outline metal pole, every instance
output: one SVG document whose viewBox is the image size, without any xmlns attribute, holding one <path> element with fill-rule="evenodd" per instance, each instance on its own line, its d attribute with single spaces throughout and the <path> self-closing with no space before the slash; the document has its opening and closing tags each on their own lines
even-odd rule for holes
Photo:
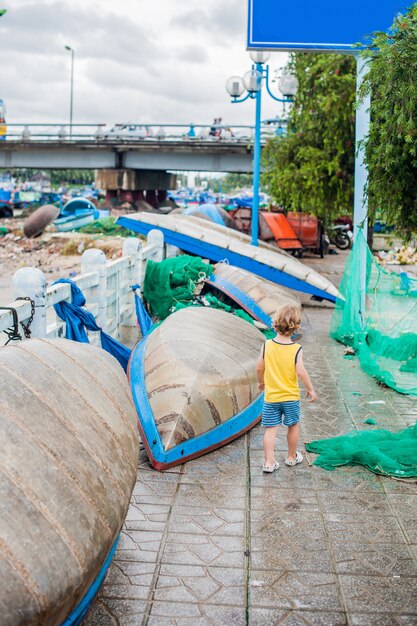
<svg viewBox="0 0 417 626">
<path fill-rule="evenodd" d="M 259 199 L 260 174 L 261 146 L 261 100 L 262 82 L 260 88 L 256 93 L 255 133 L 254 142 L 253 165 L 253 197 L 252 220 L 252 226 L 251 231 L 252 237 L 251 244 L 258 247 Z M 263 74 L 262 64 L 256 64 L 256 69 Z"/>
<path fill-rule="evenodd" d="M 367 96 L 362 102 L 358 102 L 356 113 L 355 142 L 356 155 L 355 160 L 354 214 L 354 236 L 356 241 L 361 229 L 365 240 L 360 247 L 359 254 L 359 281 L 360 293 L 359 310 L 358 312 L 362 327 L 366 325 L 366 301 L 367 279 L 367 246 L 366 244 L 368 232 L 368 210 L 367 199 L 365 193 L 366 184 L 368 179 L 368 171 L 364 160 L 365 154 L 363 141 L 369 132 L 370 120 L 370 96 Z M 357 100 L 363 75 L 366 70 L 366 61 L 360 56 L 356 54 L 357 68 Z"/>
<path fill-rule="evenodd" d="M 74 70 L 74 51 L 71 47 L 71 80 L 70 101 L 70 140 L 72 137 L 72 133 L 73 113 L 73 92 Z"/>
<path fill-rule="evenodd" d="M 364 153 L 363 140 L 369 132 L 370 120 L 370 96 L 367 96 L 358 106 L 356 112 L 355 143 L 356 154 L 355 159 L 354 188 L 354 235 L 356 239 L 360 225 L 362 226 L 362 230 L 365 240 L 367 240 L 368 222 L 367 214 L 368 212 L 367 200 L 365 194 L 365 189 L 368 177 L 368 171 L 364 161 Z M 363 75 L 366 69 L 366 61 L 360 56 L 356 54 L 357 68 L 357 99 Z"/>
</svg>

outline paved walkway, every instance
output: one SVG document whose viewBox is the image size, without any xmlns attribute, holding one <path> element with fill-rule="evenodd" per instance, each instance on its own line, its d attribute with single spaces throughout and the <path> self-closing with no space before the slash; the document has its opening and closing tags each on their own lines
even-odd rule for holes
<svg viewBox="0 0 417 626">
<path fill-rule="evenodd" d="M 384 626 L 417 624 L 417 485 L 380 477 L 358 467 L 346 467 L 330 473 L 307 463 L 291 469 L 282 464 L 278 473 L 262 475 L 262 429 L 258 426 L 251 432 L 223 449 L 162 474 L 151 469 L 143 451 L 131 505 L 116 555 L 96 603 L 85 621 L 85 626 L 299 626 Z M 305 359 L 320 399 L 315 405 L 303 405 L 302 442 L 342 434 L 352 429 L 373 428 L 362 424 L 367 417 L 375 417 L 379 426 L 396 430 L 417 420 L 417 402 L 378 385 L 361 371 L 357 362 L 343 359 L 343 348 L 327 337 L 331 311 L 327 308 L 306 308 L 304 320 Z M 278 447 L 278 460 L 284 461 L 285 447 L 282 431 Z M 368 404 L 379 399 L 385 404 Z"/>
</svg>

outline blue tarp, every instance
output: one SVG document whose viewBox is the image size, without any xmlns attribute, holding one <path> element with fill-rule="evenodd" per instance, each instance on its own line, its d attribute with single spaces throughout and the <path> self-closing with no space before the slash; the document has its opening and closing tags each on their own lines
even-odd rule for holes
<svg viewBox="0 0 417 626">
<path fill-rule="evenodd" d="M 139 289 L 140 285 L 136 284 L 131 287 L 134 293 L 135 301 L 135 308 L 137 320 L 143 337 L 150 331 L 153 325 L 151 318 L 146 310 L 143 302 L 140 298 L 136 293 L 136 289 Z"/>
<path fill-rule="evenodd" d="M 97 324 L 94 316 L 83 307 L 86 302 L 84 295 L 77 285 L 71 279 L 59 279 L 52 284 L 64 283 L 70 284 L 71 288 L 72 302 L 70 303 L 63 301 L 53 306 L 55 311 L 60 318 L 66 322 L 66 338 L 72 340 L 83 343 L 89 343 L 88 336 L 86 330 L 95 331 L 100 331 L 100 335 L 102 348 L 116 358 L 126 372 L 131 351 L 109 335 L 104 332 Z"/>
<path fill-rule="evenodd" d="M 215 205 L 210 203 L 206 203 L 193 207 L 189 207 L 182 212 L 186 215 L 192 215 L 196 212 L 201 213 L 205 215 L 212 221 L 222 226 L 226 226 L 222 218 Z"/>
</svg>

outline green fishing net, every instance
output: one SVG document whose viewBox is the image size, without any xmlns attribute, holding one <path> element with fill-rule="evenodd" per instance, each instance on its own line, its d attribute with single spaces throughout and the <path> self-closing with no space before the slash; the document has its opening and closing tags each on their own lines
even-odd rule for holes
<svg viewBox="0 0 417 626">
<path fill-rule="evenodd" d="M 205 292 L 201 296 L 195 288 L 202 280 L 213 273 L 213 268 L 209 263 L 204 263 L 200 257 L 194 257 L 187 255 L 183 255 L 159 262 L 148 261 L 144 281 L 143 294 L 152 314 L 162 320 L 172 313 L 183 308 L 191 306 L 204 306 L 232 313 L 254 325 L 254 320 L 248 313 L 237 306 L 230 305 L 217 298 L 213 293 Z M 267 339 L 275 337 L 276 333 L 270 329 L 262 330 Z"/>
<path fill-rule="evenodd" d="M 115 223 L 116 222 L 116 218 L 110 216 L 108 217 L 99 219 L 94 221 L 79 229 L 79 232 L 89 234 L 95 234 L 100 235 L 111 236 L 116 235 L 125 237 L 130 236 L 135 236 L 137 234 Z"/>
<path fill-rule="evenodd" d="M 314 441 L 306 445 L 307 451 L 321 455 L 312 463 L 327 470 L 333 470 L 338 466 L 350 464 L 363 466 L 375 473 L 390 476 L 406 478 L 417 476 L 417 423 L 413 426 L 409 427 L 396 433 L 380 429 L 369 431 L 351 432 L 344 436 Z"/>
<path fill-rule="evenodd" d="M 255 321 L 247 312 L 239 308 L 228 305 L 217 298 L 217 297 L 210 293 L 207 293 L 202 297 L 186 303 L 177 303 L 174 308 L 173 312 L 189 306 L 206 306 L 227 312 L 235 315 L 254 325 Z M 266 338 L 269 339 L 276 337 L 275 331 L 266 327 L 265 329 L 260 329 Z"/>
<path fill-rule="evenodd" d="M 182 255 L 159 262 L 148 261 L 143 286 L 143 295 L 149 306 L 151 314 L 163 320 L 170 314 L 172 308 L 178 303 L 184 303 L 191 302 L 194 298 L 197 285 L 204 278 L 212 274 L 213 270 L 211 265 L 202 261 L 201 257 L 194 257 L 187 255 Z"/>
<path fill-rule="evenodd" d="M 417 396 L 417 280 L 411 278 L 404 272 L 398 273 L 387 271 L 376 262 L 362 234 L 358 234 L 347 262 L 340 289 L 345 301 L 338 300 L 333 314 L 330 333 L 332 337 L 345 344 L 353 347 L 363 369 L 373 377 L 400 392 Z M 361 275 L 361 267 L 366 269 Z"/>
</svg>

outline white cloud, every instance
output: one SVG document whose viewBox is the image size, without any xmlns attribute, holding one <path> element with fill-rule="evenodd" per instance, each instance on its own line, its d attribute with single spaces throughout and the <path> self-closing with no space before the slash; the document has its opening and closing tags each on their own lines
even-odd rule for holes
<svg viewBox="0 0 417 626">
<path fill-rule="evenodd" d="M 2 60 L 2 75 L 0 96 L 6 100 L 8 122 L 61 122 L 68 118 L 70 57 L 63 45 L 72 45 L 75 53 L 74 122 L 123 122 L 210 123 L 215 116 L 232 125 L 253 123 L 254 101 L 232 106 L 224 89 L 225 80 L 232 74 L 243 74 L 251 65 L 245 49 L 247 0 L 204 0 L 189 0 L 186 9 L 172 0 L 121 0 L 111 4 L 106 0 L 73 0 L 69 3 L 61 0 L 19 0 L 18 6 L 11 0 L 2 0 L 9 13 L 0 19 L 0 52 Z M 263 106 L 263 117 L 272 117 L 280 111 L 280 106 L 265 98 Z M 275 55 L 273 67 L 284 65 L 286 54 Z"/>
</svg>

